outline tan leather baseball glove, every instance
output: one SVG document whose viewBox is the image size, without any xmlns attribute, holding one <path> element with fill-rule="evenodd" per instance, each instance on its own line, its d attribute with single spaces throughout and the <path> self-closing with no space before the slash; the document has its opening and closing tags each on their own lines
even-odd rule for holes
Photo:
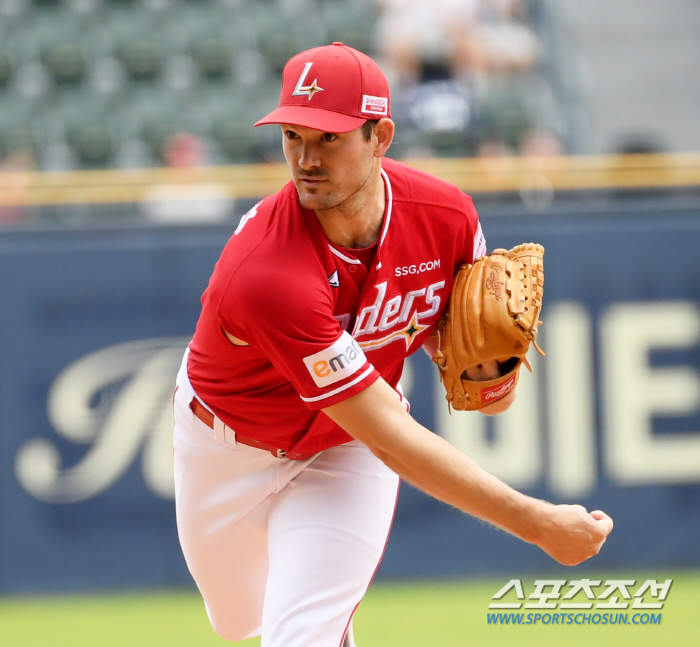
<svg viewBox="0 0 700 647">
<path fill-rule="evenodd" d="M 544 247 L 538 244 L 526 243 L 509 250 L 497 249 L 487 256 L 477 259 L 473 265 L 463 265 L 457 273 L 449 304 L 437 328 L 438 346 L 432 358 L 439 368 L 442 382 L 445 387 L 448 405 L 458 410 L 478 410 L 506 396 L 517 384 L 520 368 L 523 363 L 532 371 L 526 355 L 531 342 L 544 355 L 536 341 L 542 302 L 544 278 L 543 263 Z M 478 382 L 467 378 L 467 370 L 493 360 L 498 362 L 501 375 L 495 379 Z"/>
</svg>

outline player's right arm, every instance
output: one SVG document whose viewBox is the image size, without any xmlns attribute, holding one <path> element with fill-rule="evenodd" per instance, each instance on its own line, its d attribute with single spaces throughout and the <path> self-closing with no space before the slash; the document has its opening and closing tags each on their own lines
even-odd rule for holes
<svg viewBox="0 0 700 647">
<path fill-rule="evenodd" d="M 352 436 L 367 445 L 374 454 L 406 481 L 438 499 L 507 531 L 523 540 L 537 545 L 562 564 L 575 565 L 598 553 L 613 525 L 612 520 L 602 511 L 587 512 L 582 506 L 553 505 L 518 492 L 485 471 L 467 456 L 414 420 L 401 404 L 394 391 L 383 379 L 379 379 L 366 389 L 341 402 L 324 409 L 325 413 Z"/>
</svg>

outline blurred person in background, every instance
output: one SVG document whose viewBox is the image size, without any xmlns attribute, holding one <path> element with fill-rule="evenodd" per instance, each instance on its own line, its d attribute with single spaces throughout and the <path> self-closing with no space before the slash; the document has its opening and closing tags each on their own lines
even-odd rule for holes
<svg viewBox="0 0 700 647">
<path fill-rule="evenodd" d="M 147 217 L 154 222 L 166 224 L 201 223 L 221 222 L 229 217 L 233 210 L 235 201 L 225 185 L 219 182 L 202 178 L 198 171 L 206 161 L 205 147 L 201 139 L 192 133 L 181 131 L 173 134 L 163 142 L 163 158 L 169 168 L 177 169 L 179 175 L 172 177 L 173 181 L 155 185 L 149 191 L 141 206 Z"/>
<path fill-rule="evenodd" d="M 389 77 L 397 91 L 423 81 L 423 66 L 441 64 L 448 68 L 450 76 L 460 76 L 481 66 L 484 55 L 481 49 L 478 18 L 479 0 L 435 0 L 431 3 L 420 0 L 378 0 L 380 14 L 376 28 L 376 36 L 379 53 L 385 61 L 389 71 Z"/>
<path fill-rule="evenodd" d="M 398 138 L 399 154 L 405 156 L 466 156 L 478 154 L 516 152 L 519 137 L 534 126 L 522 96 L 527 90 L 528 76 L 538 65 L 542 53 L 539 39 L 530 25 L 527 4 L 522 0 L 438 0 L 428 3 L 411 0 L 378 0 L 380 11 L 375 37 L 379 54 L 386 63 L 395 93 L 396 119 L 400 134 Z M 401 135 L 403 127 L 409 132 Z"/>
<path fill-rule="evenodd" d="M 478 0 L 438 0 L 429 3 L 418 0 L 378 0 L 380 12 L 375 35 L 379 55 L 386 65 L 394 92 L 395 118 L 399 133 L 395 145 L 396 155 L 403 157 L 425 157 L 436 154 L 440 155 L 461 156 L 469 154 L 477 101 L 472 80 L 473 72 L 481 67 L 483 54 L 478 36 Z"/>
<path fill-rule="evenodd" d="M 163 147 L 163 157 L 168 167 L 175 168 L 191 168 L 201 166 L 205 163 L 205 150 L 203 142 L 194 134 L 187 132 L 177 132 L 165 140 Z"/>
<path fill-rule="evenodd" d="M 8 152 L 0 161 L 0 223 L 14 223 L 23 219 L 27 208 L 22 203 L 25 190 L 30 184 L 30 173 L 36 169 L 36 159 L 33 149 L 29 147 L 20 147 Z"/>
</svg>

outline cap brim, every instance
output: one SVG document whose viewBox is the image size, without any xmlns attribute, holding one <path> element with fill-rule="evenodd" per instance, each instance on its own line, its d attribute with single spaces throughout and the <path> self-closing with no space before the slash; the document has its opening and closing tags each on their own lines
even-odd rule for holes
<svg viewBox="0 0 700 647">
<path fill-rule="evenodd" d="M 254 124 L 257 126 L 268 124 L 287 124 L 306 127 L 326 132 L 339 133 L 349 132 L 358 128 L 364 124 L 367 119 L 360 117 L 355 117 L 319 108 L 303 106 L 281 106 Z"/>
</svg>

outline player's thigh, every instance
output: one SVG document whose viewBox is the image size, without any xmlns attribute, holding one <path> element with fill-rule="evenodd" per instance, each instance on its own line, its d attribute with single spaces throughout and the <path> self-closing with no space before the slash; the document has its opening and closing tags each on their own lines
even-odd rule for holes
<svg viewBox="0 0 700 647">
<path fill-rule="evenodd" d="M 205 601 L 211 622 L 217 633 L 229 639 L 239 639 L 259 631 L 268 570 L 267 551 L 267 519 L 271 494 L 277 487 L 276 459 L 262 451 L 243 446 L 229 447 L 210 437 L 209 429 L 196 418 L 190 419 L 187 408 L 177 406 L 176 396 L 175 472 L 177 525 L 181 546 L 189 569 Z"/>
<path fill-rule="evenodd" d="M 270 569 L 263 618 L 263 645 L 273 647 L 326 647 L 340 642 L 348 622 L 367 589 L 383 554 L 393 518 L 400 479 L 360 443 L 354 442 L 325 451 L 279 493 L 272 504 L 268 521 Z"/>
</svg>

